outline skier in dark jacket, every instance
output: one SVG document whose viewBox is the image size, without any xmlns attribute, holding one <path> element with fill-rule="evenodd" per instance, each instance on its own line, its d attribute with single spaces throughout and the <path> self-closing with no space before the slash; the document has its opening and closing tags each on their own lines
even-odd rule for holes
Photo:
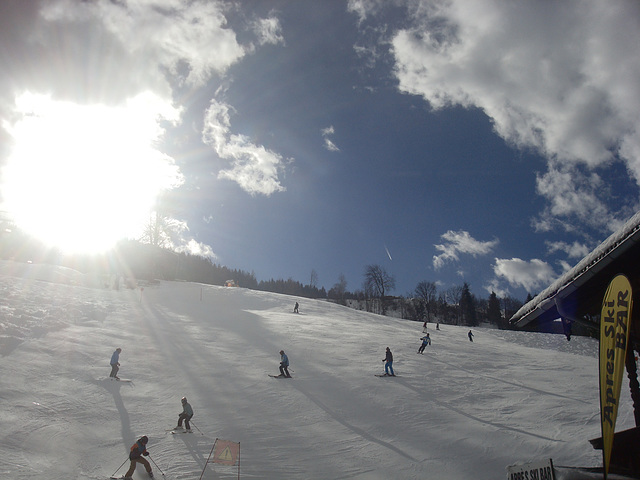
<svg viewBox="0 0 640 480">
<path fill-rule="evenodd" d="M 386 354 L 385 359 L 381 360 L 386 363 L 385 364 L 385 375 L 394 376 L 395 376 L 394 371 L 392 366 L 393 362 L 393 356 L 391 351 L 389 347 L 386 347 Z"/>
<path fill-rule="evenodd" d="M 186 432 L 191 432 L 190 421 L 194 414 L 193 410 L 191 406 L 188 402 L 186 397 L 182 397 L 181 401 L 183 408 L 183 412 L 179 413 L 178 424 L 175 429 L 182 428 L 182 422 L 185 421 L 185 426 Z"/>
<path fill-rule="evenodd" d="M 124 477 L 125 480 L 132 480 L 132 476 L 136 468 L 137 463 L 141 463 L 145 468 L 150 478 L 153 478 L 153 474 L 152 469 L 148 461 L 142 456 L 148 456 L 150 452 L 147 452 L 146 447 L 148 440 L 148 436 L 142 436 L 130 449 L 129 459 L 131 460 L 130 468 L 126 473 Z"/>
<path fill-rule="evenodd" d="M 120 354 L 122 350 L 121 348 L 117 348 L 113 353 L 110 362 L 110 364 L 112 368 L 110 375 L 111 378 L 119 379 L 119 377 L 117 377 L 117 373 L 119 369 L 120 364 L 119 361 L 119 354 Z"/>
<path fill-rule="evenodd" d="M 468 337 L 471 343 L 472 341 L 473 343 L 473 336 L 474 336 L 471 330 L 470 329 L 468 333 Z"/>
</svg>

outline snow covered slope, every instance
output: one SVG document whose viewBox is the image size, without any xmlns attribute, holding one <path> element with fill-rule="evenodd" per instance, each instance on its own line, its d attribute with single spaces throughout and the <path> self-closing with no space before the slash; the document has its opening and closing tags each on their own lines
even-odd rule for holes
<svg viewBox="0 0 640 480">
<path fill-rule="evenodd" d="M 442 325 L 440 331 L 431 330 L 433 344 L 417 355 L 422 324 L 363 313 L 325 302 L 254 291 L 169 281 L 139 290 L 111 291 L 80 286 L 81 276 L 69 283 L 53 281 L 70 275 L 42 274 L 40 267 L 0 262 L 0 479 L 106 479 L 126 460 L 129 446 L 142 434 L 148 435 L 151 457 L 168 479 L 199 479 L 215 438 L 241 442 L 241 478 L 272 479 L 505 479 L 507 464 L 551 457 L 556 465 L 600 466 L 600 452 L 592 450 L 587 440 L 598 436 L 597 343 L 590 339 L 506 331 L 474 329 L 474 343 L 467 339 L 468 328 Z M 187 396 L 195 411 L 193 434 L 171 435 L 166 430 L 175 426 L 182 396 Z M 122 347 L 120 377 L 133 379 L 132 384 L 109 381 L 109 358 L 116 347 Z M 280 348 L 289 354 L 294 379 L 271 379 L 267 374 L 277 374 Z M 202 479 L 237 478 L 237 468 L 209 464 Z M 378 378 L 387 345 L 394 352 L 397 378 Z M 618 430 L 633 426 L 630 399 L 621 406 Z M 300 303 L 300 314 L 291 313 L 296 300 Z M 139 467 L 135 478 L 145 478 Z M 116 472 L 123 475 L 128 463 Z"/>
</svg>

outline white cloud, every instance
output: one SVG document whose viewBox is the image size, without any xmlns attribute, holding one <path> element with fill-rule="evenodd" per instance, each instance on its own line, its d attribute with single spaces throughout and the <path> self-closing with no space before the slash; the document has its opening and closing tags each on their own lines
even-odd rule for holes
<svg viewBox="0 0 640 480">
<path fill-rule="evenodd" d="M 351 12 L 356 14 L 360 23 L 366 20 L 366 18 L 379 12 L 386 4 L 390 3 L 389 0 L 348 0 L 347 5 L 347 9 Z"/>
<path fill-rule="evenodd" d="M 475 256 L 488 254 L 500 241 L 496 240 L 483 242 L 472 238 L 468 232 L 464 231 L 448 231 L 440 237 L 446 242 L 444 243 L 435 245 L 436 249 L 443 253 L 433 256 L 433 264 L 435 269 L 439 269 L 448 261 L 458 261 L 460 253 L 469 254 Z"/>
<path fill-rule="evenodd" d="M 235 32 L 227 28 L 223 2 L 211 1 L 198 1 L 188 2 L 141 0 L 124 2 L 84 2 L 79 4 L 72 0 L 60 0 L 46 3 L 41 15 L 50 22 L 97 23 L 107 33 L 120 43 L 119 68 L 126 66 L 128 75 L 133 78 L 140 76 L 154 82 L 150 77 L 160 77 L 158 65 L 186 85 L 202 85 L 215 73 L 222 73 L 246 54 L 245 49 L 237 42 Z"/>
<path fill-rule="evenodd" d="M 269 44 L 277 45 L 278 44 L 284 44 L 284 39 L 280 22 L 278 18 L 274 17 L 269 17 L 271 18 L 260 19 L 254 22 L 253 27 L 255 33 L 258 38 L 258 42 L 260 45 Z"/>
<path fill-rule="evenodd" d="M 497 277 L 504 278 L 507 282 L 515 287 L 522 287 L 529 292 L 533 292 L 550 284 L 556 277 L 552 267 L 547 263 L 538 259 L 527 261 L 518 258 L 506 259 L 501 259 L 495 258 L 494 272 Z"/>
<path fill-rule="evenodd" d="M 391 40 L 400 91 L 422 96 L 435 109 L 458 105 L 480 108 L 490 117 L 497 134 L 518 148 L 534 148 L 550 160 L 549 172 L 538 178 L 538 191 L 552 204 L 544 214 L 555 218 L 576 217 L 594 224 L 599 213 L 611 215 L 595 188 L 572 182 L 557 190 L 557 177 L 579 174 L 574 167 L 579 164 L 591 169 L 605 166 L 613 159 L 621 157 L 638 184 L 640 176 L 640 81 L 639 29 L 640 3 L 621 0 L 608 1 L 590 0 L 555 2 L 513 2 L 506 0 L 453 0 L 449 1 L 417 1 L 407 3 L 413 15 L 411 27 L 398 30 Z M 373 7 L 365 1 L 353 2 L 352 10 L 363 16 Z M 583 174 L 581 180 L 594 180 L 594 175 Z"/>
<path fill-rule="evenodd" d="M 335 133 L 334 127 L 333 126 L 329 126 L 329 127 L 322 129 L 321 131 L 324 141 L 324 145 L 327 150 L 332 151 L 340 151 L 340 150 L 333 142 L 329 137 Z"/>
<path fill-rule="evenodd" d="M 231 161 L 231 168 L 219 172 L 218 177 L 235 181 L 244 190 L 252 195 L 260 194 L 268 196 L 274 193 L 286 190 L 280 183 L 279 176 L 284 167 L 284 160 L 282 156 L 262 146 L 251 143 L 246 136 L 230 133 L 231 124 L 230 119 L 230 112 L 232 108 L 227 104 L 212 100 L 209 108 L 205 113 L 203 132 L 203 141 L 214 149 L 220 158 Z"/>
<path fill-rule="evenodd" d="M 569 258 L 581 259 L 582 258 L 591 252 L 591 249 L 587 246 L 583 244 L 576 241 L 570 244 L 565 242 L 558 241 L 554 242 L 548 241 L 546 243 L 548 251 L 551 254 L 560 251 L 565 252 Z"/>
<path fill-rule="evenodd" d="M 179 246 L 174 249 L 180 253 L 186 253 L 199 256 L 211 258 L 217 258 L 210 246 L 192 239 L 190 239 L 187 243 Z"/>
<path fill-rule="evenodd" d="M 503 298 L 507 297 L 511 295 L 511 293 L 508 288 L 504 288 L 501 284 L 499 280 L 494 278 L 489 284 L 484 286 L 484 288 L 489 294 L 493 292 L 499 298 Z"/>
</svg>

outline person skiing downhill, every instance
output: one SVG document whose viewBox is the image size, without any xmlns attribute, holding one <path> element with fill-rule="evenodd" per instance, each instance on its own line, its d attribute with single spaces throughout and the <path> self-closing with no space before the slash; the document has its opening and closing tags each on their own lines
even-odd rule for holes
<svg viewBox="0 0 640 480">
<path fill-rule="evenodd" d="M 473 343 L 473 336 L 474 336 L 471 330 L 470 329 L 468 333 L 468 337 L 471 343 L 472 341 Z"/>
<path fill-rule="evenodd" d="M 178 425 L 174 430 L 179 429 L 177 428 L 182 428 L 182 423 L 184 420 L 186 432 L 190 432 L 192 431 L 190 427 L 190 421 L 194 414 L 193 410 L 191 406 L 188 402 L 186 397 L 182 397 L 181 402 L 183 407 L 183 411 L 177 415 L 179 416 L 178 420 Z"/>
<path fill-rule="evenodd" d="M 119 361 L 119 354 L 120 354 L 122 350 L 121 348 L 117 348 L 113 353 L 111 358 L 110 363 L 112 370 L 110 374 L 110 377 L 119 380 L 119 377 L 117 377 L 117 373 L 119 369 L 120 364 Z"/>
<path fill-rule="evenodd" d="M 386 355 L 382 362 L 385 362 L 385 375 L 390 376 L 395 376 L 394 371 L 392 366 L 393 362 L 393 356 L 391 351 L 389 347 L 386 347 Z"/>
<path fill-rule="evenodd" d="M 425 336 L 421 337 L 422 343 L 417 353 L 422 354 L 423 354 L 424 350 L 425 350 L 426 346 L 431 344 L 431 340 L 429 335 L 428 332 Z"/>
<path fill-rule="evenodd" d="M 283 349 L 279 352 L 281 356 L 280 366 L 279 368 L 281 373 L 280 376 L 282 377 L 291 378 L 291 376 L 288 371 L 289 362 L 288 357 L 285 353 Z"/>
<path fill-rule="evenodd" d="M 145 449 L 148 442 L 148 436 L 143 436 L 131 447 L 129 457 L 131 463 L 129 469 L 124 476 L 124 480 L 132 480 L 132 476 L 136 469 L 137 463 L 141 463 L 145 468 L 150 478 L 153 478 L 153 474 L 152 469 L 148 461 L 142 456 L 148 456 L 149 452 Z"/>
<path fill-rule="evenodd" d="M 299 313 L 299 303 L 297 302 L 295 302 L 294 308 L 293 312 L 295 313 Z"/>
</svg>

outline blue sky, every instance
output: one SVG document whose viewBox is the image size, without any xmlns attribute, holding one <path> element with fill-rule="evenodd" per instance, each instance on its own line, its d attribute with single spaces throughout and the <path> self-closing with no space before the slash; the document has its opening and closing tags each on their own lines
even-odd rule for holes
<svg viewBox="0 0 640 480">
<path fill-rule="evenodd" d="M 173 226 L 172 249 L 210 255 L 215 262 L 254 273 L 258 280 L 289 277 L 307 284 L 315 270 L 318 285 L 330 289 L 343 274 L 351 291 L 361 288 L 365 265 L 379 264 L 396 277 L 396 294 L 409 294 L 421 280 L 437 282 L 441 291 L 466 282 L 482 298 L 493 292 L 523 298 L 544 288 L 638 211 L 640 167 L 640 6 L 634 1 L 513 2 L 492 0 L 414 1 L 171 1 L 77 2 L 65 0 L 23 2 L 8 0 L 0 5 L 0 141 L 0 209 L 24 228 L 69 251 L 95 250 L 122 236 L 139 237 L 159 192 L 164 192 Z"/>
</svg>

